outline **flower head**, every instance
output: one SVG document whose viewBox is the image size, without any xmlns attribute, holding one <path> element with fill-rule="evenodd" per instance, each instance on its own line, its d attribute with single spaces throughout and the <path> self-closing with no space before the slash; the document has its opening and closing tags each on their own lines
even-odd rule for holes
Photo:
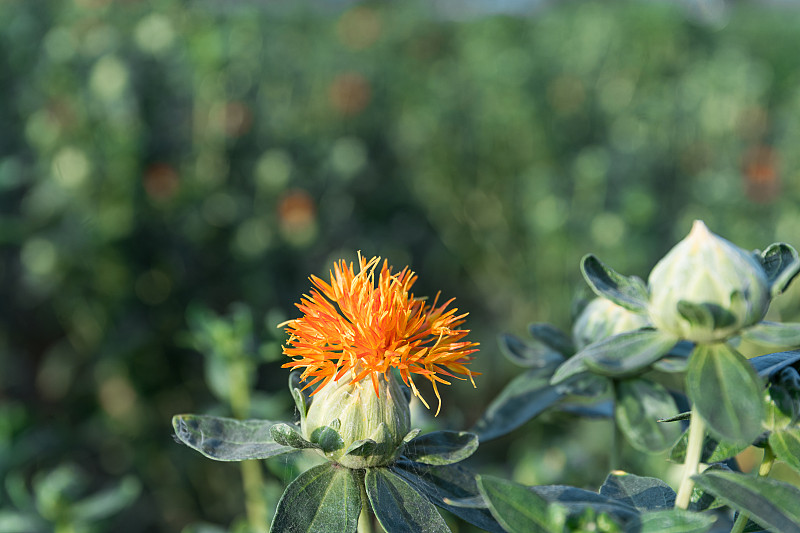
<svg viewBox="0 0 800 533">
<path fill-rule="evenodd" d="M 457 314 L 457 308 L 447 309 L 453 299 L 439 305 L 437 296 L 429 306 L 423 298 L 415 298 L 410 290 L 417 278 L 407 267 L 394 275 L 386 260 L 375 275 L 380 258 L 365 259 L 359 253 L 359 272 L 343 260 L 335 264 L 328 283 L 313 275 L 310 279 L 314 287 L 309 295 L 304 295 L 297 307 L 304 315 L 283 324 L 290 337 L 283 353 L 294 359 L 282 367 L 303 369 L 301 379 L 308 382 L 306 387 L 321 382 L 312 395 L 321 390 L 329 383 L 347 376 L 349 381 L 358 383 L 369 378 L 376 396 L 380 396 L 378 379 L 392 379 L 391 371 L 395 368 L 403 381 L 427 407 L 412 378 L 413 373 L 430 381 L 441 406 L 437 383 L 450 384 L 445 378 L 467 379 L 456 375 L 467 376 L 471 381 L 474 374 L 467 367 L 478 344 L 463 339 L 470 330 L 460 328 L 467 314 Z"/>
</svg>

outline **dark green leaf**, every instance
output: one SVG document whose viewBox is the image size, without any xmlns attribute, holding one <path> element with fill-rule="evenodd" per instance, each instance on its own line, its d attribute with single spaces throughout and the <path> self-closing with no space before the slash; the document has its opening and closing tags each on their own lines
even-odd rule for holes
<svg viewBox="0 0 800 533">
<path fill-rule="evenodd" d="M 581 270 L 585 279 L 594 292 L 629 310 L 636 312 L 645 312 L 649 296 L 646 285 L 643 280 L 635 276 L 624 276 L 609 268 L 593 255 L 588 254 L 581 261 Z"/>
<path fill-rule="evenodd" d="M 386 468 L 370 468 L 366 470 L 365 479 L 366 491 L 375 514 L 382 527 L 389 533 L 433 533 L 450 531 L 443 519 L 432 504 L 402 478 Z"/>
<path fill-rule="evenodd" d="M 556 365 L 554 364 L 544 368 L 528 370 L 514 378 L 490 404 L 487 409 L 471 430 L 479 435 L 482 442 L 505 435 L 533 418 L 560 400 L 565 395 L 555 386 L 549 383 Z"/>
<path fill-rule="evenodd" d="M 589 507 L 599 513 L 606 513 L 618 521 L 629 526 L 638 523 L 639 512 L 636 508 L 594 492 L 570 486 L 550 485 L 546 486 L 536 486 L 529 488 L 550 503 L 558 503 L 566 508 L 570 516 L 574 517 L 582 514 Z"/>
<path fill-rule="evenodd" d="M 176 415 L 172 420 L 175 433 L 179 440 L 209 458 L 221 461 L 239 461 L 251 459 L 264 459 L 277 455 L 293 451 L 293 448 L 276 443 L 270 433 L 271 427 L 278 422 L 263 420 L 240 420 L 203 415 Z"/>
<path fill-rule="evenodd" d="M 529 326 L 529 331 L 532 337 L 548 346 L 560 354 L 567 356 L 575 353 L 575 347 L 570 337 L 557 328 L 550 324 L 544 323 L 534 323 Z"/>
<path fill-rule="evenodd" d="M 701 344 L 696 347 L 691 359 L 687 375 L 687 389 L 688 395 L 698 412 L 706 422 L 710 431 L 721 440 L 726 440 L 735 443 L 750 444 L 762 431 L 761 427 L 764 414 L 762 395 L 763 386 L 760 379 L 744 357 L 725 343 L 709 345 Z"/>
<path fill-rule="evenodd" d="M 553 384 L 559 383 L 572 376 L 588 370 L 602 375 L 614 377 L 624 377 L 643 372 L 656 361 L 666 355 L 677 342 L 676 338 L 657 330 L 649 329 L 642 329 L 618 334 L 588 346 L 569 359 L 557 369 L 551 381 Z"/>
<path fill-rule="evenodd" d="M 778 347 L 791 347 L 800 346 L 800 323 L 780 323 L 763 321 L 744 331 L 741 335 L 744 339 L 764 345 L 768 345 Z"/>
<path fill-rule="evenodd" d="M 675 491 L 668 485 L 659 479 L 650 477 L 642 477 L 626 473 L 610 473 L 600 489 L 599 494 L 643 511 L 649 511 L 670 509 L 674 506 L 676 495 Z"/>
<path fill-rule="evenodd" d="M 679 414 L 672 417 L 659 419 L 658 422 L 663 423 L 667 423 L 679 421 L 685 421 L 691 419 L 691 411 L 687 411 Z"/>
<path fill-rule="evenodd" d="M 310 438 L 311 442 L 318 444 L 321 449 L 325 452 L 331 452 L 339 449 L 344 446 L 344 442 L 338 431 L 340 423 L 338 419 L 334 419 L 333 423 L 329 426 L 318 427 L 311 433 Z"/>
<path fill-rule="evenodd" d="M 533 533 L 540 532 L 547 533 L 551 531 L 548 514 L 548 505 L 546 501 L 526 487 L 516 483 L 491 476 L 477 476 L 478 487 L 494 518 L 510 533 Z"/>
<path fill-rule="evenodd" d="M 436 431 L 416 437 L 405 445 L 402 453 L 411 460 L 420 463 L 431 465 L 446 465 L 462 461 L 472 455 L 478 447 L 478 436 L 468 432 L 444 431 Z"/>
<path fill-rule="evenodd" d="M 639 533 L 702 533 L 708 531 L 716 520 L 716 516 L 709 514 L 704 514 L 676 509 L 643 513 L 641 516 L 641 528 Z"/>
<path fill-rule="evenodd" d="M 468 522 L 493 533 L 502 533 L 503 529 L 499 526 L 486 507 L 478 508 L 462 507 L 460 502 L 471 501 L 480 496 L 478 490 L 473 473 L 459 465 L 450 465 L 442 467 L 422 465 L 401 459 L 388 468 L 404 479 L 432 503 L 445 509 Z M 450 502 L 459 502 L 455 504 Z"/>
<path fill-rule="evenodd" d="M 792 350 L 763 355 L 749 359 L 749 362 L 760 376 L 764 378 L 770 378 L 782 369 L 800 362 L 800 350 Z"/>
<path fill-rule="evenodd" d="M 513 335 L 508 333 L 499 335 L 498 342 L 502 354 L 514 363 L 521 366 L 539 368 L 563 361 L 564 357 L 559 353 L 540 343 L 533 344 L 525 342 Z"/>
<path fill-rule="evenodd" d="M 287 488 L 280 500 L 270 528 L 271 533 L 356 533 L 359 515 L 361 511 L 361 492 L 355 471 L 329 463 L 312 468 L 298 476 Z"/>
<path fill-rule="evenodd" d="M 785 290 L 800 270 L 800 259 L 796 250 L 790 245 L 783 243 L 773 243 L 761 255 L 761 262 L 767 276 L 772 297 L 776 296 Z"/>
<path fill-rule="evenodd" d="M 659 418 L 677 416 L 678 410 L 672 397 L 666 389 L 657 383 L 642 379 L 633 379 L 618 382 L 616 386 L 616 395 L 615 416 L 620 429 L 634 448 L 645 453 L 659 453 L 672 447 L 681 435 L 680 425 L 659 423 Z"/>
<path fill-rule="evenodd" d="M 283 423 L 276 423 L 270 430 L 270 434 L 275 442 L 284 446 L 300 449 L 321 448 L 318 444 L 310 442 L 303 437 L 299 432 L 295 425 Z"/>
<path fill-rule="evenodd" d="M 767 478 L 757 478 L 737 473 L 713 471 L 704 473 L 693 478 L 698 485 L 712 493 L 738 511 L 748 513 L 752 519 L 766 528 L 782 533 L 800 533 L 800 489 L 790 485 Z"/>
<path fill-rule="evenodd" d="M 345 455 L 350 455 L 362 457 L 368 457 L 377 454 L 380 446 L 374 439 L 362 439 L 352 443 L 345 452 Z"/>
<path fill-rule="evenodd" d="M 769 437 L 769 443 L 777 458 L 790 466 L 800 472 L 800 427 L 794 427 L 772 432 Z"/>
</svg>

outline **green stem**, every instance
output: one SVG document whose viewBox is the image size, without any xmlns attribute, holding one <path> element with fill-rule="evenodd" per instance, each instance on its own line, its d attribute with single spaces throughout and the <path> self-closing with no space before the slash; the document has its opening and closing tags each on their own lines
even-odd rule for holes
<svg viewBox="0 0 800 533">
<path fill-rule="evenodd" d="M 768 443 L 764 449 L 764 454 L 758 473 L 758 477 L 767 477 L 769 474 L 775 461 L 776 457 Z M 739 513 L 739 514 L 730 533 L 743 533 L 750 516 L 748 513 Z"/>
<path fill-rule="evenodd" d="M 620 468 L 621 449 L 620 448 L 624 440 L 616 416 L 616 406 L 618 401 L 617 390 L 617 380 L 611 379 L 611 386 L 613 406 L 613 411 L 611 419 L 612 425 L 612 435 L 611 448 L 609 456 L 609 471 L 612 472 Z"/>
<path fill-rule="evenodd" d="M 256 460 L 248 460 L 240 463 L 245 502 L 245 508 L 250 530 L 254 532 L 263 530 L 267 524 L 268 514 L 264 498 L 264 483 L 260 462 Z M 237 419 L 248 419 L 250 408 L 250 392 L 248 376 L 249 366 L 244 360 L 235 360 L 229 365 L 230 385 L 230 400 L 231 411 Z"/>
<path fill-rule="evenodd" d="M 370 507 L 368 497 L 365 486 L 363 474 L 360 481 L 361 497 L 362 506 L 358 522 L 358 527 L 357 529 L 358 533 L 372 533 L 372 525 Z"/>
<path fill-rule="evenodd" d="M 698 473 L 705 436 L 705 424 L 694 406 L 691 415 L 687 448 L 682 481 L 679 488 L 675 503 L 675 509 L 687 509 L 691 500 L 694 484 L 692 477 Z"/>
</svg>

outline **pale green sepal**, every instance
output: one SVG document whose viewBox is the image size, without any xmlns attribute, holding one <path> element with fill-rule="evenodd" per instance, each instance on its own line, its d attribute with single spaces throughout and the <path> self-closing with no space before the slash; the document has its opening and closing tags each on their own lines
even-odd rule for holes
<svg viewBox="0 0 800 533">
<path fill-rule="evenodd" d="M 620 274 L 608 267 L 592 254 L 588 254 L 581 259 L 581 270 L 585 279 L 594 292 L 599 296 L 605 297 L 618 305 L 631 311 L 645 313 L 647 308 L 648 296 L 647 286 L 642 279 L 635 276 L 625 276 Z"/>
<path fill-rule="evenodd" d="M 800 259 L 796 250 L 790 245 L 783 243 L 774 243 L 767 248 L 761 255 L 761 262 L 770 284 L 770 291 L 773 298 L 783 292 L 788 286 L 800 270 Z"/>
</svg>

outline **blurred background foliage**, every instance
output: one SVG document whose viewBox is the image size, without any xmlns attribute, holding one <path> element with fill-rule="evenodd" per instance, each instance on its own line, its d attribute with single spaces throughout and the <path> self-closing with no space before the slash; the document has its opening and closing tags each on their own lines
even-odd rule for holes
<svg viewBox="0 0 800 533">
<path fill-rule="evenodd" d="M 308 274 L 324 275 L 338 257 L 381 255 L 420 274 L 415 293 L 456 297 L 481 348 L 477 391 L 460 382 L 444 391 L 443 413 L 435 420 L 421 408 L 418 425 L 466 428 L 517 370 L 500 358 L 495 338 L 502 331 L 521 333 L 534 320 L 569 328 L 571 303 L 584 289 L 577 262 L 590 251 L 621 272 L 646 277 L 653 264 L 701 218 L 716 232 L 748 249 L 783 240 L 800 247 L 800 18 L 795 8 L 758 3 L 564 2 L 512 14 L 481 13 L 479 1 L 460 12 L 451 2 L 318 4 L 240 0 L 0 0 L 0 315 L 0 515 L 0 526 L 34 531 L 210 531 L 240 526 L 244 507 L 239 468 L 207 460 L 172 441 L 170 417 L 184 411 L 288 419 L 293 414 L 279 351 L 285 335 L 275 325 L 298 314 L 292 305 L 309 289 Z M 605 476 L 607 422 L 585 422 L 548 416 L 483 449 L 474 460 L 483 472 L 507 475 L 526 483 L 568 483 L 596 488 Z M 268 461 L 262 473 L 270 514 L 284 485 L 307 459 Z M 775 303 L 773 317 L 791 321 L 800 315 L 800 295 L 795 289 Z M 663 457 L 630 459 L 663 471 Z"/>
</svg>

